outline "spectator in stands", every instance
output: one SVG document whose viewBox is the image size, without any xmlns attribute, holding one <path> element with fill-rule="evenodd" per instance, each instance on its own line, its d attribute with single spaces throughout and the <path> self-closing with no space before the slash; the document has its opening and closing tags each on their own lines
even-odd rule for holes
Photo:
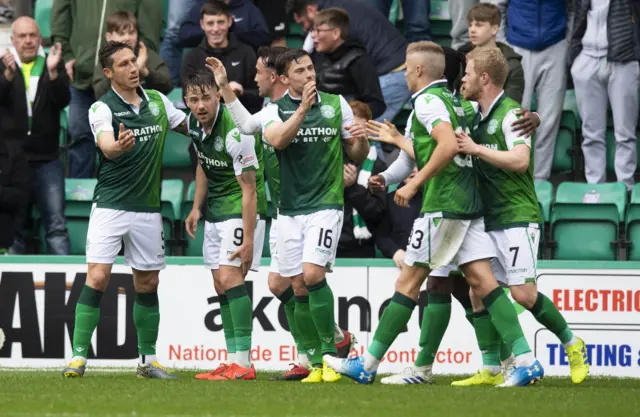
<svg viewBox="0 0 640 417">
<path fill-rule="evenodd" d="M 312 29 L 314 16 L 318 11 L 329 8 L 343 8 L 350 16 L 349 35 L 363 44 L 368 54 L 373 61 L 379 80 L 386 108 L 385 112 L 377 120 L 393 120 L 410 97 L 405 78 L 405 59 L 407 42 L 400 32 L 392 25 L 388 19 L 366 0 L 287 0 L 287 15 L 292 15 L 295 21 L 303 26 L 306 33 Z"/>
<path fill-rule="evenodd" d="M 221 1 L 209 1 L 202 6 L 200 23 L 206 35 L 198 47 L 190 51 L 185 57 L 181 71 L 183 79 L 196 72 L 205 68 L 205 58 L 214 57 L 218 59 L 224 64 L 231 87 L 247 109 L 253 113 L 260 110 L 264 100 L 258 96 L 257 87 L 255 80 L 256 71 L 255 67 L 257 60 L 256 54 L 251 47 L 240 42 L 234 34 L 229 32 L 233 19 L 228 5 Z"/>
<path fill-rule="evenodd" d="M 476 3 L 489 3 L 497 6 L 501 13 L 502 20 L 497 35 L 498 42 L 506 43 L 505 31 L 506 27 L 506 20 L 508 0 L 490 0 L 486 1 L 470 0 L 452 0 L 448 2 L 449 12 L 452 23 L 452 29 L 450 34 L 452 39 L 452 48 L 458 49 L 469 41 L 468 22 L 468 12 Z"/>
<path fill-rule="evenodd" d="M 0 255 L 6 254 L 14 241 L 17 230 L 20 226 L 16 220 L 24 213 L 28 198 L 29 176 L 29 168 L 24 154 L 19 143 L 16 141 L 5 138 L 4 135 L 0 135 L 0 246 Z M 1 92 L 5 89 L 6 78 L 0 74 L 0 95 L 5 95 Z"/>
<path fill-rule="evenodd" d="M 290 30 L 289 19 L 286 13 L 286 0 L 254 0 L 255 5 L 258 7 L 265 19 L 271 35 L 272 41 L 271 46 L 282 46 L 286 47 L 286 37 L 289 33 Z"/>
<path fill-rule="evenodd" d="M 253 4 L 251 0 L 224 0 L 225 3 L 229 5 L 229 12 L 233 19 L 233 23 L 231 30 L 240 41 L 256 49 L 260 46 L 271 44 L 271 37 L 270 32 L 264 17 L 258 8 Z M 205 35 L 204 30 L 200 25 L 202 5 L 209 3 L 215 3 L 221 0 L 199 0 L 198 3 L 191 8 L 186 19 L 182 24 L 180 28 L 180 42 L 182 47 L 196 47 L 201 41 Z"/>
<path fill-rule="evenodd" d="M 4 55 L 0 69 L 0 138 L 7 141 L 11 140 L 20 143 L 29 163 L 28 177 L 30 186 L 24 188 L 30 199 L 35 201 L 43 222 L 49 252 L 58 255 L 65 255 L 69 253 L 69 241 L 64 213 L 64 170 L 59 158 L 60 113 L 70 103 L 69 82 L 62 59 L 64 52 L 60 43 L 55 44 L 47 57 L 41 45 L 41 37 L 37 23 L 31 17 L 22 17 L 13 22 L 11 39 L 13 46 Z M 25 242 L 19 229 L 12 252 L 17 253 L 25 253 Z M 27 214 L 31 210 L 25 210 L 13 220 L 21 230 L 26 222 Z"/>
<path fill-rule="evenodd" d="M 507 60 L 509 67 L 508 77 L 504 87 L 505 95 L 519 103 L 523 102 L 522 101 L 525 84 L 524 74 L 521 62 L 521 56 L 516 53 L 510 46 L 504 43 L 496 41 L 496 37 L 499 31 L 501 20 L 501 13 L 497 6 L 486 3 L 477 3 L 469 11 L 467 18 L 470 41 L 457 49 L 465 55 L 476 47 L 481 47 L 498 48 Z M 529 107 L 530 103 L 526 103 L 526 107 Z"/>
<path fill-rule="evenodd" d="M 313 59 L 316 70 L 316 84 L 319 90 L 334 94 L 341 94 L 348 100 L 357 100 L 365 103 L 370 109 L 374 118 L 381 116 L 386 108 L 377 75 L 371 71 L 374 64 L 359 41 L 348 39 L 349 17 L 344 9 L 331 8 L 320 11 L 315 15 L 312 33 L 316 53 L 313 54 Z"/>
<path fill-rule="evenodd" d="M 431 40 L 430 33 L 429 17 L 430 11 L 430 2 L 422 0 L 402 0 L 401 2 L 404 20 L 404 33 L 405 37 L 409 43 L 425 40 Z M 369 0 L 384 16 L 389 16 L 393 0 Z"/>
<path fill-rule="evenodd" d="M 192 8 L 200 5 L 200 0 L 169 0 L 168 4 L 167 21 L 167 25 L 160 48 L 160 55 L 167 65 L 170 73 L 172 82 L 175 87 L 181 86 L 180 69 L 182 61 L 183 49 L 180 43 L 180 28 L 188 16 L 189 12 Z"/>
<path fill-rule="evenodd" d="M 615 156 L 615 170 L 617 181 L 625 183 L 630 191 L 633 187 L 637 163 L 636 130 L 638 118 L 638 94 L 640 70 L 638 62 L 640 58 L 637 48 L 631 3 L 627 0 L 574 0 L 575 19 L 572 34 L 569 60 L 574 84 L 577 103 L 582 123 L 582 134 L 584 138 L 582 145 L 585 167 L 585 176 L 588 183 L 601 183 L 606 181 L 606 152 L 607 104 L 611 106 L 616 145 Z"/>
<path fill-rule="evenodd" d="M 375 258 L 375 247 L 373 233 L 386 215 L 386 190 L 371 192 L 367 189 L 369 177 L 376 175 L 385 170 L 386 166 L 383 161 L 376 157 L 376 147 L 372 146 L 367 158 L 360 166 L 352 161 L 345 161 L 343 172 L 344 176 L 344 219 L 341 234 L 338 245 L 337 256 L 343 258 Z M 366 126 L 366 121 L 372 118 L 371 111 L 365 103 L 351 100 L 350 105 L 354 114 L 354 122 Z"/>
<path fill-rule="evenodd" d="M 554 1 L 536 2 L 528 0 L 510 0 L 508 8 L 507 31 L 506 35 L 509 43 L 518 54 L 522 56 L 522 63 L 525 79 L 525 89 L 523 95 L 522 105 L 526 108 L 531 105 L 534 92 L 536 96 L 537 111 L 540 115 L 541 123 L 536 133 L 534 152 L 534 178 L 538 181 L 547 180 L 550 176 L 556 140 L 562 114 L 566 83 L 566 61 L 568 48 L 566 37 L 568 30 L 568 17 L 567 2 L 558 0 Z"/>
<path fill-rule="evenodd" d="M 72 141 L 68 152 L 69 176 L 73 178 L 89 178 L 94 176 L 95 168 L 95 142 L 89 124 L 87 115 L 90 107 L 95 101 L 95 95 L 92 88 L 94 69 L 98 61 L 97 52 L 100 48 L 106 29 L 105 19 L 117 11 L 128 11 L 138 17 L 140 38 L 148 48 L 157 52 L 162 28 L 162 2 L 157 0 L 113 0 L 100 2 L 83 0 L 54 0 L 51 18 L 51 30 L 53 42 L 61 42 L 67 73 L 72 82 L 71 89 L 71 99 L 69 111 L 69 131 Z"/>
<path fill-rule="evenodd" d="M 408 207 L 402 207 L 396 204 L 394 199 L 396 190 L 409 182 L 417 173 L 417 168 L 414 168 L 412 174 L 397 187 L 389 187 L 390 192 L 386 193 L 387 208 L 387 212 L 375 233 L 375 243 L 377 247 L 386 258 L 392 259 L 398 268 L 402 268 L 404 263 L 405 251 L 414 222 L 420 212 L 422 205 L 422 190 L 419 190 L 410 202 Z M 381 187 L 371 187 L 372 191 L 386 190 L 383 180 Z M 375 184 L 380 184 L 379 176 L 372 176 L 372 182 Z"/>
<path fill-rule="evenodd" d="M 156 52 L 147 48 L 144 42 L 138 40 L 137 20 L 135 16 L 129 12 L 123 11 L 119 11 L 110 16 L 107 20 L 107 32 L 105 36 L 106 41 L 116 41 L 125 43 L 131 47 L 135 52 L 137 56 L 137 63 L 141 80 L 141 84 L 143 88 L 156 90 L 164 94 L 168 94 L 173 88 L 169 72 L 167 65 Z M 110 81 L 104 74 L 102 65 L 98 64 L 95 68 L 93 82 L 93 88 L 96 98 L 99 99 L 110 87 Z"/>
</svg>

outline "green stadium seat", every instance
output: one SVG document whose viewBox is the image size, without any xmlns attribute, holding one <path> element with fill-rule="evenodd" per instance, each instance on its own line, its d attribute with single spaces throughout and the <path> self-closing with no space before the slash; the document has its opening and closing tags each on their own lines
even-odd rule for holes
<svg viewBox="0 0 640 417">
<path fill-rule="evenodd" d="M 183 92 L 182 88 L 174 88 L 167 96 L 167 97 L 176 107 L 184 110 L 186 107 L 183 97 Z"/>
<path fill-rule="evenodd" d="M 541 210 L 543 218 L 545 222 L 549 222 L 551 217 L 551 206 L 553 199 L 553 188 L 552 184 L 548 181 L 535 181 L 535 189 L 538 200 Z"/>
<path fill-rule="evenodd" d="M 614 260 L 618 258 L 619 236 L 619 226 L 624 217 L 624 213 L 627 202 L 627 190 L 625 185 L 620 183 L 588 184 L 584 183 L 564 182 L 558 187 L 551 217 L 551 232 L 554 249 L 553 259 L 560 260 Z"/>
<path fill-rule="evenodd" d="M 191 139 L 178 133 L 169 130 L 166 137 L 163 158 L 163 168 L 189 168 L 191 165 L 191 159 L 189 153 L 189 147 L 191 144 Z"/>
<path fill-rule="evenodd" d="M 552 164 L 552 171 L 556 173 L 570 172 L 574 170 L 575 166 L 575 161 L 574 157 L 576 146 L 575 142 L 576 134 L 568 129 L 561 127 L 558 132 Z"/>
<path fill-rule="evenodd" d="M 640 260 L 640 184 L 636 184 L 632 191 L 630 204 L 627 209 L 625 225 L 627 244 L 628 249 L 627 252 L 627 257 L 629 260 L 636 261 Z"/>
<path fill-rule="evenodd" d="M 86 239 L 88 227 L 93 201 L 95 185 L 97 184 L 97 179 L 77 179 L 67 178 L 65 181 L 65 213 L 70 241 L 70 255 L 84 255 L 86 250 Z"/>
<path fill-rule="evenodd" d="M 165 244 L 165 255 L 171 255 L 173 250 L 177 245 L 180 236 L 178 230 L 179 224 L 177 222 L 180 218 L 184 192 L 184 184 L 182 180 L 174 179 L 172 180 L 163 180 L 161 194 L 161 211 Z"/>
<path fill-rule="evenodd" d="M 450 37 L 452 26 L 452 20 L 440 20 L 430 19 L 430 29 L 432 37 L 442 38 L 446 38 Z"/>
<path fill-rule="evenodd" d="M 553 198 L 553 187 L 551 183 L 547 181 L 537 181 L 535 184 L 535 189 L 540 209 L 542 214 L 543 220 L 540 231 L 540 241 L 539 245 L 538 258 L 542 259 L 547 247 L 547 243 L 545 231 L 546 229 L 546 225 L 550 220 L 551 206 Z"/>
<path fill-rule="evenodd" d="M 294 22 L 295 21 L 291 21 L 290 24 L 290 30 L 289 34 L 301 37 L 305 38 L 306 34 L 305 33 L 302 25 Z"/>
<path fill-rule="evenodd" d="M 51 36 L 51 28 L 50 24 L 51 16 L 51 11 L 53 4 L 53 0 L 37 0 L 35 3 L 34 14 L 34 18 L 39 27 L 41 35 L 43 39 L 47 39 L 47 45 L 49 42 L 48 40 Z"/>
<path fill-rule="evenodd" d="M 294 49 L 300 49 L 303 47 L 304 43 L 304 38 L 297 36 L 287 36 L 286 39 L 286 44 L 287 48 Z"/>
<path fill-rule="evenodd" d="M 192 239 L 190 236 L 186 235 L 186 230 L 183 234 L 186 240 L 185 245 L 184 255 L 189 256 L 196 256 L 201 257 L 202 253 L 204 237 L 204 218 L 199 223 L 195 235 L 195 239 Z M 195 192 L 195 181 L 192 181 L 189 185 L 186 198 L 182 203 L 181 218 L 183 222 L 180 227 L 184 228 L 184 222 L 192 209 Z"/>
</svg>

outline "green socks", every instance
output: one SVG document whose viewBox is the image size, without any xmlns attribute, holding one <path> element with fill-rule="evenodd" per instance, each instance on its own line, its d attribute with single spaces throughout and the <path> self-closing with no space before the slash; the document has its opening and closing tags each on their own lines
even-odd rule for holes
<svg viewBox="0 0 640 417">
<path fill-rule="evenodd" d="M 334 330 L 335 326 L 334 313 L 334 296 L 325 278 L 318 283 L 307 287 L 309 294 L 309 307 L 311 315 L 321 341 L 321 350 L 322 354 L 335 354 L 336 350 L 334 340 Z"/>
<path fill-rule="evenodd" d="M 290 285 L 282 294 L 278 297 L 282 304 L 287 320 L 290 332 L 296 346 L 299 355 L 300 354 L 307 353 L 302 346 L 300 336 L 296 325 L 295 316 L 295 312 L 296 304 L 293 289 Z"/>
<path fill-rule="evenodd" d="M 500 346 L 505 344 L 501 340 L 497 330 L 492 321 L 492 319 L 487 310 L 479 312 L 473 313 L 473 323 L 478 344 L 479 349 L 482 355 L 482 360 L 484 368 L 496 373 L 500 371 Z"/>
<path fill-rule="evenodd" d="M 229 358 L 229 362 L 232 363 L 235 361 L 235 354 L 236 350 L 234 329 L 232 317 L 228 299 L 226 294 L 218 295 L 220 306 L 221 316 L 223 328 L 224 335 L 226 343 L 227 351 Z"/>
<path fill-rule="evenodd" d="M 160 316 L 157 291 L 150 293 L 136 293 L 133 311 L 133 320 L 136 328 L 138 340 L 138 347 L 140 358 L 140 363 L 144 364 L 155 361 L 156 349 L 156 344 L 159 328 Z"/>
<path fill-rule="evenodd" d="M 432 365 L 435 359 L 438 349 L 449 323 L 451 312 L 451 295 L 433 294 L 428 294 L 428 303 L 422 319 L 420 339 L 419 345 L 421 349 L 415 362 L 415 366 L 420 367 Z"/>
<path fill-rule="evenodd" d="M 88 287 L 86 284 L 81 291 L 75 312 L 75 323 L 73 337 L 73 356 L 87 357 L 90 346 L 92 335 L 98 324 L 100 316 L 100 302 L 104 292 Z"/>
<path fill-rule="evenodd" d="M 491 319 L 501 338 L 510 348 L 516 357 L 531 352 L 531 350 L 521 328 L 515 309 L 507 296 L 500 287 L 497 287 L 482 299 L 483 304 L 490 315 Z"/>
<path fill-rule="evenodd" d="M 244 283 L 235 287 L 225 290 L 225 292 L 229 302 L 229 306 L 232 319 L 235 338 L 235 346 L 236 350 L 235 363 L 243 367 L 247 368 L 251 366 L 250 354 L 252 330 L 252 304 L 251 300 L 248 296 L 247 290 Z"/>
<path fill-rule="evenodd" d="M 310 311 L 309 298 L 308 296 L 295 296 L 295 322 L 299 335 L 301 344 L 309 359 L 312 365 L 317 366 L 322 366 L 322 361 L 321 342 Z"/>
<path fill-rule="evenodd" d="M 415 301 L 401 293 L 395 292 L 389 304 L 384 311 L 374 335 L 374 338 L 368 349 L 369 354 L 378 360 L 382 359 L 393 342 L 406 326 L 416 305 Z"/>
<path fill-rule="evenodd" d="M 574 336 L 565 319 L 551 300 L 542 293 L 538 292 L 536 301 L 530 311 L 539 323 L 544 326 L 558 337 L 560 341 L 565 347 L 573 341 Z"/>
</svg>

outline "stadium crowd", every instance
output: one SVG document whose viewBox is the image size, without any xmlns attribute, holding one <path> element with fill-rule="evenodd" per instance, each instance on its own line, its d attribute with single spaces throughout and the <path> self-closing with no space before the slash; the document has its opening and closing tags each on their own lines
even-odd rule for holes
<svg viewBox="0 0 640 417">
<path fill-rule="evenodd" d="M 255 113 L 265 105 L 255 80 L 259 47 L 270 46 L 302 47 L 312 54 L 319 90 L 344 96 L 350 102 L 357 120 L 364 125 L 368 119 L 393 121 L 400 130 L 404 127 L 411 101 L 405 78 L 405 53 L 408 43 L 430 39 L 453 48 L 460 67 L 457 84 L 462 76 L 465 55 L 478 46 L 497 46 L 510 64 L 504 93 L 527 108 L 536 109 L 541 121 L 534 140 L 534 178 L 538 181 L 554 180 L 554 160 L 568 88 L 575 92 L 581 135 L 581 157 L 573 175 L 590 183 L 621 181 L 630 191 L 635 184 L 640 46 L 638 24 L 638 0 L 562 0 L 539 2 L 524 0 L 448 0 L 448 10 L 432 10 L 429 0 L 109 0 L 102 2 L 75 0 L 34 1 L 4 0 L 0 2 L 0 19 L 12 24 L 11 49 L 1 52 L 0 73 L 0 250 L 15 254 L 43 252 L 59 255 L 70 254 L 71 246 L 65 218 L 65 178 L 96 178 L 96 145 L 87 114 L 92 104 L 110 88 L 96 54 L 106 41 L 123 41 L 135 49 L 143 86 L 168 95 L 179 90 L 189 76 L 205 67 L 205 58 L 216 57 L 224 64 L 232 88 L 249 111 Z M 367 191 L 367 179 L 385 170 L 399 155 L 398 145 L 377 141 L 372 163 L 357 164 L 345 158 L 344 175 L 345 218 L 337 256 L 355 258 L 389 257 L 402 266 L 405 245 L 421 199 L 420 192 L 407 210 L 394 204 L 394 191 L 374 193 Z M 190 146 L 191 164 L 178 173 L 165 169 L 164 178 L 192 179 L 197 156 Z M 450 39 L 433 25 L 443 14 L 451 20 Z M 42 225 L 45 246 L 32 244 L 34 225 Z M 605 163 L 610 152 L 614 152 L 614 176 L 609 175 Z M 185 108 L 179 93 L 173 100 L 178 107 Z M 613 151 L 607 147 L 610 136 L 615 143 Z M 41 11 L 49 5 L 44 22 Z"/>
</svg>

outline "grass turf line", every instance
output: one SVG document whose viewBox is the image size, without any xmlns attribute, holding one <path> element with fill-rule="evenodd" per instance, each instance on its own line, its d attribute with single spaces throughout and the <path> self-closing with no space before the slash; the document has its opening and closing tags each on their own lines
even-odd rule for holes
<svg viewBox="0 0 640 417">
<path fill-rule="evenodd" d="M 546 378 L 540 385 L 524 388 L 500 389 L 493 387 L 457 388 L 448 386 L 450 382 L 460 377 L 438 376 L 435 385 L 401 386 L 387 386 L 377 383 L 371 386 L 358 386 L 345 378 L 337 384 L 303 384 L 296 382 L 273 382 L 267 380 L 274 373 L 258 373 L 258 381 L 240 381 L 218 382 L 193 380 L 194 372 L 178 372 L 181 378 L 177 381 L 141 380 L 135 378 L 135 372 L 105 373 L 88 371 L 84 379 L 64 380 L 58 372 L 0 371 L 0 414 L 4 417 L 44 416 L 49 417 L 170 417 L 197 416 L 204 417 L 223 416 L 227 417 L 348 416 L 385 417 L 391 415 L 435 415 L 475 417 L 513 415 L 539 416 L 612 415 L 634 415 L 640 407 L 640 380 L 607 378 L 593 378 L 576 387 L 568 378 Z"/>
</svg>

